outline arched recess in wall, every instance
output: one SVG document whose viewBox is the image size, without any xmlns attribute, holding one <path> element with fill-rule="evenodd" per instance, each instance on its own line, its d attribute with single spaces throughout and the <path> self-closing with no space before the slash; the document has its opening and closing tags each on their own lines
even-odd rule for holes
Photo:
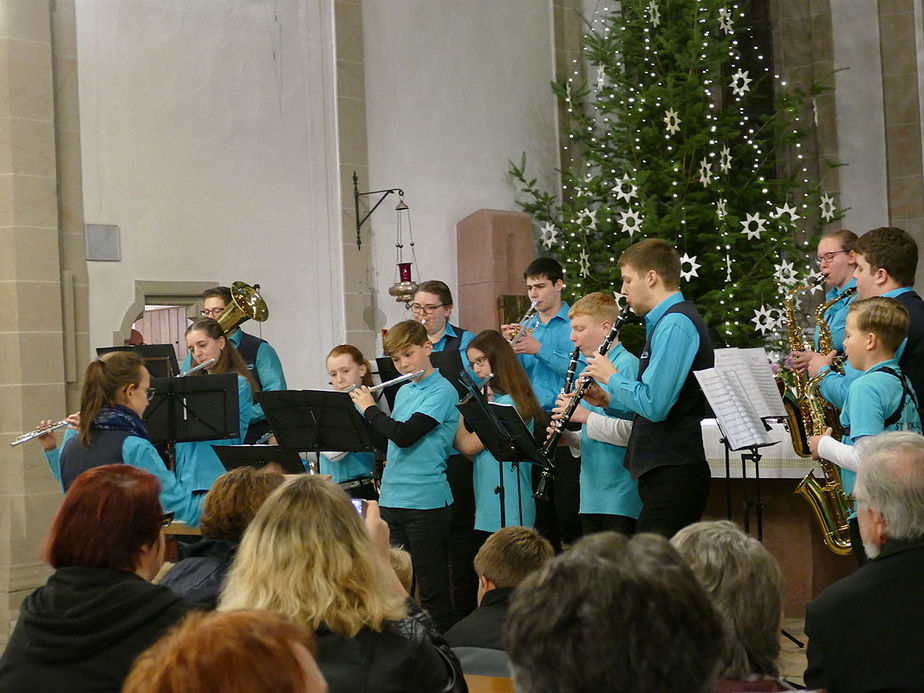
<svg viewBox="0 0 924 693">
<path fill-rule="evenodd" d="M 152 281 L 136 280 L 134 287 L 134 300 L 124 313 L 119 330 L 112 332 L 112 345 L 119 345 L 127 343 L 131 334 L 132 324 L 144 313 L 146 305 L 159 304 L 181 306 L 185 307 L 187 317 L 193 319 L 199 316 L 202 305 L 202 293 L 207 289 L 218 285 L 219 281 Z"/>
</svg>

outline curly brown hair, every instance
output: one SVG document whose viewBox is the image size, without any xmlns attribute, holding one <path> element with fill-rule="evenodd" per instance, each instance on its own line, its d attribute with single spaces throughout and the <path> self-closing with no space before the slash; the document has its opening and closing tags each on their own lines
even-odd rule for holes
<svg viewBox="0 0 924 693">
<path fill-rule="evenodd" d="M 240 467 L 222 475 L 216 480 L 206 496 L 200 521 L 200 529 L 203 537 L 236 542 L 240 541 L 244 531 L 264 501 L 284 480 L 282 474 L 258 471 L 252 467 Z"/>
</svg>

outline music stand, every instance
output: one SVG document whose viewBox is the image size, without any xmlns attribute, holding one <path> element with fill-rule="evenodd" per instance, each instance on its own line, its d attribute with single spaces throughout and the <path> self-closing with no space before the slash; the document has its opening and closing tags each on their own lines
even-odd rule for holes
<svg viewBox="0 0 924 693">
<path fill-rule="evenodd" d="M 180 373 L 174 347 L 169 344 L 159 344 L 155 345 L 131 345 L 104 347 L 96 348 L 97 358 L 105 354 L 116 351 L 129 351 L 139 355 L 145 360 L 145 366 L 151 374 L 151 378 L 168 378 L 173 377 Z"/>
<path fill-rule="evenodd" d="M 309 390 L 288 390 L 284 391 L 268 391 L 257 393 L 255 399 L 261 405 L 280 446 L 290 451 L 303 452 L 340 451 L 349 452 L 374 451 L 375 448 L 367 431 L 365 421 L 347 393 Z"/>
<path fill-rule="evenodd" d="M 240 422 L 237 373 L 183 378 L 152 378 L 151 385 L 156 393 L 144 412 L 143 420 L 152 442 L 158 444 L 214 440 L 240 437 Z"/>
<path fill-rule="evenodd" d="M 306 470 L 298 453 L 278 446 L 266 445 L 238 445 L 228 446 L 212 445 L 213 449 L 221 461 L 224 468 L 228 471 L 245 466 L 249 466 L 259 469 L 270 463 L 277 463 L 286 474 L 304 474 Z"/>
<path fill-rule="evenodd" d="M 463 398 L 470 393 L 470 392 L 460 379 L 459 374 L 465 369 L 460 350 L 445 350 L 447 351 L 432 352 L 430 356 L 430 360 L 433 367 L 440 371 L 441 375 L 449 381 L 456 388 L 459 398 Z"/>
<path fill-rule="evenodd" d="M 380 381 L 384 383 L 400 376 L 390 357 L 379 357 L 375 359 L 377 367 Z M 396 394 L 398 390 L 404 383 L 385 387 L 382 391 L 389 406 L 389 410 L 393 411 Z"/>
</svg>

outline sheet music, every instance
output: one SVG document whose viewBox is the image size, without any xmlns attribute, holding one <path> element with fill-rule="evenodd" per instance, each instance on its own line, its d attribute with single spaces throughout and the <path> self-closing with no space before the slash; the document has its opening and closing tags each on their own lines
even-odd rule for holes
<svg viewBox="0 0 924 693">
<path fill-rule="evenodd" d="M 764 347 L 743 349 L 729 348 L 715 350 L 715 366 L 721 373 L 734 373 L 748 398 L 760 418 L 786 418 L 787 414 L 775 380 Z"/>
<path fill-rule="evenodd" d="M 734 371 L 721 371 L 714 368 L 701 371 L 693 371 L 714 413 L 731 449 L 736 450 L 771 445 L 777 442 L 771 438 L 755 408 L 745 394 L 743 383 Z"/>
</svg>

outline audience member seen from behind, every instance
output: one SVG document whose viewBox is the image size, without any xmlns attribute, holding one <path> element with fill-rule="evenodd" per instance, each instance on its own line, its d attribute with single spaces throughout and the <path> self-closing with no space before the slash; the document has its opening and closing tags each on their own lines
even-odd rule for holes
<svg viewBox="0 0 924 693">
<path fill-rule="evenodd" d="M 191 614 L 137 659 L 121 693 L 251 693 L 255 691 L 271 691 L 275 693 L 325 693 L 328 689 L 313 657 L 316 647 L 310 630 L 293 624 L 279 615 L 264 611 L 239 611 L 229 613 Z"/>
<path fill-rule="evenodd" d="M 218 605 L 221 611 L 249 608 L 273 611 L 315 630 L 319 648 L 317 662 L 332 691 L 463 691 L 466 687 L 456 658 L 421 610 L 409 599 L 389 563 L 388 526 L 380 519 L 377 502 L 364 500 L 365 523 L 347 495 L 330 479 L 304 475 L 288 481 L 269 497 L 246 530 Z"/>
<path fill-rule="evenodd" d="M 241 467 L 220 476 L 205 497 L 200 524 L 202 540 L 183 548 L 183 558 L 166 573 L 159 584 L 166 586 L 199 608 L 210 610 L 216 607 L 220 590 L 246 528 L 264 501 L 284 480 L 283 475 L 258 471 L 251 467 Z"/>
<path fill-rule="evenodd" d="M 692 569 L 694 574 L 708 594 L 722 621 L 725 631 L 725 649 L 715 690 L 722 693 L 745 691 L 772 691 L 791 690 L 790 686 L 780 680 L 776 662 L 780 651 L 779 639 L 782 621 L 783 583 L 781 571 L 776 560 L 759 541 L 745 534 L 729 521 L 695 523 L 680 530 L 671 540 L 673 546 Z"/>
<path fill-rule="evenodd" d="M 602 532 L 581 539 L 570 551 L 558 556 L 527 577 L 514 591 L 505 629 L 505 640 L 512 667 L 515 690 L 521 693 L 577 693 L 585 691 L 619 691 L 623 693 L 659 693 L 666 691 L 705 693 L 712 689 L 722 650 L 722 631 L 719 617 L 692 572 L 664 537 L 641 533 L 630 539 L 614 532 Z"/>
<path fill-rule="evenodd" d="M 43 545 L 43 557 L 55 570 L 47 582 L 24 600 L 15 629 L 0 660 L 0 689 L 6 693 L 70 693 L 119 691 L 134 659 L 188 612 L 189 605 L 169 589 L 150 583 L 163 564 L 165 541 L 162 527 L 169 519 L 160 505 L 158 480 L 150 474 L 127 464 L 98 466 L 76 477 L 54 518 Z"/>
<path fill-rule="evenodd" d="M 858 506 L 857 515 L 863 547 L 871 560 L 857 571 L 831 586 L 808 604 L 806 610 L 806 633 L 809 638 L 805 679 L 806 685 L 826 689 L 832 693 L 863 693 L 873 691 L 924 691 L 924 663 L 919 646 L 924 640 L 924 590 L 921 586 L 924 581 L 924 436 L 908 432 L 887 432 L 863 440 L 858 445 L 861 462 L 854 492 Z"/>
</svg>

